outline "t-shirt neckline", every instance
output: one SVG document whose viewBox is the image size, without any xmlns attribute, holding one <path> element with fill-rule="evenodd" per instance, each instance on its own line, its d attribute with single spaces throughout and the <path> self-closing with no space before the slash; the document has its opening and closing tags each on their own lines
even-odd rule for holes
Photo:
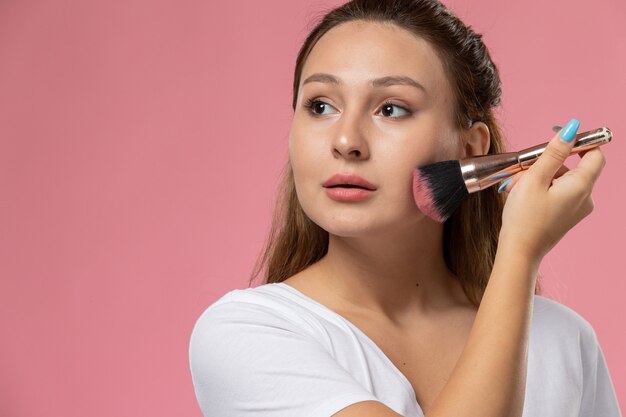
<svg viewBox="0 0 626 417">
<path fill-rule="evenodd" d="M 334 316 L 339 318 L 361 335 L 366 342 L 370 344 L 375 351 L 383 358 L 394 371 L 401 380 L 423 417 L 423 411 L 417 400 L 415 392 L 411 384 L 406 377 L 396 366 L 376 343 L 356 325 L 341 315 L 303 293 L 294 287 L 283 282 L 278 282 L 273 284 L 290 292 L 321 308 Z"/>
</svg>

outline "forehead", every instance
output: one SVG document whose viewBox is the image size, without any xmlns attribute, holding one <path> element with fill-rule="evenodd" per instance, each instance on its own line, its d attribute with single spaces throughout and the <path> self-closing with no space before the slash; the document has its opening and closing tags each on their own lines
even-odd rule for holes
<svg viewBox="0 0 626 417">
<path fill-rule="evenodd" d="M 417 79 L 428 90 L 436 94 L 445 94 L 450 93 L 442 62 L 429 42 L 402 28 L 391 23 L 352 21 L 333 28 L 321 37 L 311 51 L 303 67 L 301 81 L 309 75 L 317 72 L 330 73 L 350 83 L 363 83 L 374 78 L 392 75 L 402 75 Z"/>
</svg>

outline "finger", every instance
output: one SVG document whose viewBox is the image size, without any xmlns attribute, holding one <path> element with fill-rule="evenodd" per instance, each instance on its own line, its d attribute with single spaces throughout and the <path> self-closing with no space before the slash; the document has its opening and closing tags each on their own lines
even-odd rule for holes
<svg viewBox="0 0 626 417">
<path fill-rule="evenodd" d="M 561 166 L 555 175 L 552 181 L 552 185 L 556 184 L 561 178 L 564 175 L 570 171 L 570 170 L 567 166 L 563 165 L 564 166 Z"/>
<path fill-rule="evenodd" d="M 560 177 L 569 171 L 571 170 L 567 167 L 568 166 L 562 165 L 557 171 L 556 175 L 555 173 L 554 179 L 556 179 Z"/>
<path fill-rule="evenodd" d="M 574 170 L 583 174 L 590 180 L 592 184 L 595 183 L 606 163 L 606 160 L 602 151 L 599 147 L 597 147 L 586 151 L 584 156 L 583 156 Z"/>
<path fill-rule="evenodd" d="M 554 178 L 557 178 L 563 176 L 569 169 L 567 166 L 563 165 L 562 164 L 560 169 L 554 174 Z"/>
<path fill-rule="evenodd" d="M 498 193 L 507 192 L 507 193 L 511 191 L 521 176 L 523 172 L 518 172 L 501 183 L 498 189 Z"/>
<path fill-rule="evenodd" d="M 551 184 L 552 180 L 559 169 L 570 154 L 575 142 L 574 139 L 579 126 L 579 121 L 573 118 L 562 130 L 551 139 L 542 155 L 537 160 L 529 170 L 537 174 L 541 182 L 547 186 Z"/>
<path fill-rule="evenodd" d="M 498 193 L 506 192 L 510 192 L 515 186 L 523 174 L 523 171 L 515 174 L 507 179 L 502 181 L 498 189 Z M 557 179 L 566 173 L 570 171 L 570 170 L 567 166 L 563 165 L 557 170 L 557 172 L 554 177 L 553 181 Z"/>
</svg>

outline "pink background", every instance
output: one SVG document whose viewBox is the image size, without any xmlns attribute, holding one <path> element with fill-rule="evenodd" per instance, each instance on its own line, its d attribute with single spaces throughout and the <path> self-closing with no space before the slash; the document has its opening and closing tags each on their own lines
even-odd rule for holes
<svg viewBox="0 0 626 417">
<path fill-rule="evenodd" d="M 279 171 L 286 158 L 293 68 L 296 53 L 315 14 L 339 2 L 278 1 L 240 2 L 185 0 L 61 1 L 2 0 L 0 10 L 0 416 L 199 416 L 188 366 L 188 340 L 196 319 L 206 307 L 230 289 L 246 287 L 248 276 L 268 230 Z M 502 74 L 504 93 L 500 116 L 512 149 L 549 139 L 551 126 L 579 117 L 582 131 L 606 125 L 614 131 L 615 141 L 604 148 L 608 163 L 594 194 L 597 210 L 562 241 L 542 264 L 546 295 L 575 309 L 593 325 L 602 346 L 621 405 L 626 404 L 624 242 L 626 121 L 624 111 L 626 48 L 626 3 L 621 0 L 503 2 L 496 0 L 454 0 L 446 3 L 483 35 Z"/>
</svg>

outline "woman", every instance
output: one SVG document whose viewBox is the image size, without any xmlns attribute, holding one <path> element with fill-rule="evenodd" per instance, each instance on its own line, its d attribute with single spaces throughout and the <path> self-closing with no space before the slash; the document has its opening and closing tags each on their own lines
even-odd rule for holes
<svg viewBox="0 0 626 417">
<path fill-rule="evenodd" d="M 469 416 L 619 416 L 619 411 L 610 378 L 593 329 L 584 319 L 564 306 L 536 294 L 538 268 L 542 258 L 567 231 L 592 211 L 591 189 L 605 162 L 600 149 L 589 150 L 571 172 L 562 166 L 579 124 L 574 118 L 551 141 L 547 151 L 531 169 L 499 189 L 510 193 L 506 203 L 495 188 L 471 195 L 445 224 L 436 223 L 419 211 L 412 198 L 411 177 L 415 165 L 503 151 L 502 138 L 491 109 L 499 104 L 500 80 L 481 38 L 434 0 L 354 1 L 332 10 L 307 38 L 297 59 L 294 82 L 293 117 L 289 140 L 289 159 L 274 227 L 259 267 L 266 267 L 265 286 L 229 292 L 207 309 L 197 321 L 190 343 L 190 363 L 196 395 L 205 416 L 307 416 L 316 417 Z"/>
</svg>

